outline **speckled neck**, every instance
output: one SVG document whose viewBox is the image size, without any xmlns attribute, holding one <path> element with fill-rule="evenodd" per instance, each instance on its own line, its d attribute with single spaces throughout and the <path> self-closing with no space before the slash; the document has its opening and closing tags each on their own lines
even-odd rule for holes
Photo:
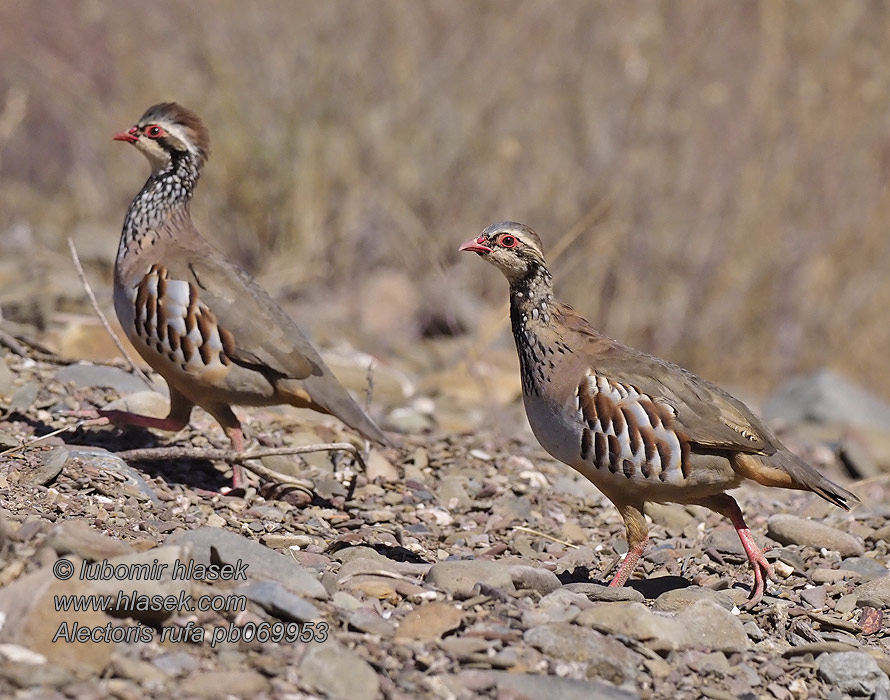
<svg viewBox="0 0 890 700">
<path fill-rule="evenodd" d="M 513 333 L 519 359 L 524 393 L 538 395 L 545 380 L 544 373 L 544 358 L 552 352 L 541 338 L 541 331 L 550 325 L 553 299 L 552 277 L 547 268 L 541 265 L 534 267 L 525 277 L 510 280 L 510 313 Z"/>
<path fill-rule="evenodd" d="M 152 174 L 129 207 L 124 222 L 117 257 L 118 262 L 126 255 L 153 243 L 159 238 L 161 229 L 175 212 L 188 209 L 194 190 L 201 173 L 201 165 L 196 158 L 189 153 L 174 153 L 169 168 Z"/>
</svg>

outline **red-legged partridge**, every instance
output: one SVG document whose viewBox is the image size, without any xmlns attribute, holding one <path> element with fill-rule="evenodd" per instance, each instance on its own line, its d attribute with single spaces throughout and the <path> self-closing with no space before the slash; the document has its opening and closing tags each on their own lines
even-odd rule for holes
<svg viewBox="0 0 890 700">
<path fill-rule="evenodd" d="M 160 419 L 119 411 L 101 412 L 113 422 L 177 431 L 188 423 L 193 406 L 201 406 L 220 423 L 238 452 L 243 451 L 243 432 L 231 406 L 288 404 L 334 415 L 367 438 L 386 444 L 385 436 L 335 378 L 305 336 L 262 287 L 199 234 L 190 217 L 190 200 L 209 154 L 209 133 L 197 115 L 175 103 L 162 103 L 147 109 L 136 125 L 115 135 L 113 139 L 131 143 L 148 158 L 153 172 L 127 210 L 115 264 L 114 305 L 123 330 L 146 362 L 167 380 L 170 396 L 169 416 Z M 235 486 L 241 478 L 237 470 L 233 480 Z"/>
<path fill-rule="evenodd" d="M 731 519 L 755 573 L 750 606 L 762 598 L 766 578 L 774 579 L 773 570 L 754 541 L 735 500 L 725 492 L 748 478 L 763 485 L 808 490 L 845 509 L 849 500 L 858 500 L 853 494 L 831 482 L 789 451 L 766 425 L 744 405 L 717 386 L 673 364 L 620 344 L 598 332 L 569 306 L 555 299 L 540 239 L 530 227 L 512 222 L 497 223 L 462 245 L 459 250 L 476 253 L 503 271 L 510 284 L 510 317 L 520 363 L 524 403 L 531 428 L 545 450 L 555 458 L 579 471 L 616 505 L 625 523 L 629 550 L 610 586 L 624 586 L 646 547 L 649 532 L 642 511 L 645 502 L 668 502 L 702 505 Z"/>
</svg>

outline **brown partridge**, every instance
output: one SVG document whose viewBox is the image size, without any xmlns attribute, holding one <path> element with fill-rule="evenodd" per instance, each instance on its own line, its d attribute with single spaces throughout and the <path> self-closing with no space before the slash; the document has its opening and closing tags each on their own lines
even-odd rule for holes
<svg viewBox="0 0 890 700">
<path fill-rule="evenodd" d="M 209 133 L 196 114 L 175 103 L 162 103 L 147 109 L 136 125 L 115 135 L 113 139 L 131 143 L 148 158 L 153 172 L 127 210 L 115 264 L 114 301 L 116 312 L 125 333 L 147 363 L 167 380 L 170 396 L 169 416 L 160 419 L 119 411 L 100 412 L 113 422 L 177 431 L 188 423 L 193 406 L 200 406 L 213 416 L 229 436 L 235 451 L 243 451 L 243 432 L 231 406 L 288 404 L 334 415 L 367 438 L 386 444 L 387 439 L 338 381 L 295 323 L 248 274 L 234 265 L 196 230 L 190 215 L 190 200 L 209 154 Z M 241 476 L 236 469 L 232 484 L 237 486 Z"/>
<path fill-rule="evenodd" d="M 610 586 L 624 586 L 645 549 L 649 531 L 642 511 L 645 502 L 668 502 L 702 505 L 731 519 L 753 568 L 755 583 L 748 603 L 753 606 L 763 595 L 766 577 L 774 580 L 773 569 L 755 543 L 735 500 L 724 492 L 749 479 L 764 485 L 812 491 L 846 510 L 848 500 L 858 501 L 853 494 L 831 482 L 788 450 L 759 418 L 726 391 L 678 366 L 619 343 L 599 333 L 570 307 L 554 298 L 552 280 L 544 261 L 542 243 L 533 229 L 519 223 L 505 222 L 493 225 L 460 247 L 461 251 L 474 252 L 500 269 L 509 280 L 512 329 L 520 362 L 524 404 L 531 428 L 545 450 L 558 460 L 578 470 L 614 503 L 625 522 L 629 550 Z"/>
</svg>

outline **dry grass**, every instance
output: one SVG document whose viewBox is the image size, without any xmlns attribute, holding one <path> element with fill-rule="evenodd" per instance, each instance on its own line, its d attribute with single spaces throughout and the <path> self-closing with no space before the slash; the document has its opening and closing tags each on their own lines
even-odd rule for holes
<svg viewBox="0 0 890 700">
<path fill-rule="evenodd" d="M 322 283 L 335 292 L 354 289 L 381 267 L 430 276 L 421 293 L 446 300 L 467 292 L 503 302 L 504 281 L 476 260 L 457 260 L 456 245 L 496 219 L 528 221 L 551 245 L 593 210 L 604 210 L 555 266 L 560 293 L 606 332 L 720 380 L 762 391 L 791 372 L 829 364 L 889 394 L 890 221 L 890 7 L 876 2 L 491 2 L 432 1 L 132 2 L 0 0 L 0 228 L 4 255 L 23 237 L 64 257 L 64 236 L 73 233 L 81 250 L 106 246 L 111 256 L 124 209 L 145 175 L 146 164 L 108 139 L 154 102 L 174 98 L 197 110 L 212 128 L 213 155 L 194 210 L 203 228 L 249 268 L 293 285 Z"/>
</svg>

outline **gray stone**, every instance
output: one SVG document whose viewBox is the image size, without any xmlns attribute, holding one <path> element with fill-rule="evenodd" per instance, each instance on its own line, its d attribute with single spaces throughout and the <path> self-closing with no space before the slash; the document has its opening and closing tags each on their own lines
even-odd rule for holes
<svg viewBox="0 0 890 700">
<path fill-rule="evenodd" d="M 509 567 L 509 572 L 515 588 L 519 590 L 528 589 L 536 590 L 543 595 L 549 594 L 562 586 L 561 582 L 553 572 L 546 569 L 536 567 L 520 565 L 513 565 Z"/>
<path fill-rule="evenodd" d="M 853 696 L 873 697 L 882 692 L 886 696 L 890 691 L 890 682 L 886 673 L 880 670 L 875 658 L 864 652 L 848 652 L 829 653 L 820 655 L 817 662 L 819 675 L 828 683 Z"/>
<path fill-rule="evenodd" d="M 882 564 L 874 559 L 867 557 L 850 557 L 842 561 L 840 566 L 842 569 L 855 572 L 860 575 L 860 579 L 864 582 L 890 575 L 890 571 Z"/>
<path fill-rule="evenodd" d="M 566 607 L 570 605 L 576 606 L 581 609 L 591 608 L 592 604 L 584 593 L 568 590 L 565 586 L 548 594 L 541 599 L 540 604 L 541 607 Z"/>
<path fill-rule="evenodd" d="M 743 628 L 750 639 L 756 642 L 762 641 L 765 637 L 764 633 L 757 624 L 752 619 L 743 624 Z"/>
<path fill-rule="evenodd" d="M 396 629 L 393 623 L 385 619 L 376 611 L 366 607 L 359 607 L 349 618 L 349 625 L 354 628 L 362 632 L 369 634 L 374 634 L 386 639 L 392 638 L 395 634 Z"/>
<path fill-rule="evenodd" d="M 45 544 L 53 549 L 60 556 L 74 554 L 90 561 L 102 560 L 133 553 L 133 548 L 128 544 L 101 533 L 91 526 L 85 519 L 72 519 L 63 521 L 54 527 L 47 537 Z"/>
<path fill-rule="evenodd" d="M 697 586 L 690 586 L 686 588 L 668 590 L 663 593 L 654 601 L 653 609 L 664 612 L 676 612 L 704 599 L 710 600 L 726 610 L 732 610 L 734 603 L 731 597 L 723 592 Z"/>
<path fill-rule="evenodd" d="M 557 560 L 555 572 L 557 575 L 566 572 L 573 572 L 576 568 L 581 567 L 587 568 L 591 567 L 593 562 L 598 562 L 599 556 L 590 548 L 585 546 L 581 546 L 570 550 Z"/>
<path fill-rule="evenodd" d="M 363 659 L 353 652 L 346 649 L 333 640 L 322 643 L 310 643 L 299 665 L 299 679 L 315 690 L 338 700 L 376 700 L 380 691 L 380 680 L 373 668 Z"/>
<path fill-rule="evenodd" d="M 571 622 L 576 618 L 583 608 L 591 607 L 591 603 L 582 595 L 560 588 L 544 596 L 534 608 L 524 610 L 522 616 L 523 627 L 534 627 L 556 622 Z"/>
<path fill-rule="evenodd" d="M 304 622 L 316 620 L 320 617 L 320 612 L 314 605 L 286 589 L 279 583 L 271 581 L 258 581 L 236 589 L 236 593 L 246 596 L 249 600 L 257 604 L 270 614 L 283 621 L 300 621 Z"/>
<path fill-rule="evenodd" d="M 650 517 L 655 524 L 663 526 L 670 537 L 675 537 L 681 535 L 686 527 L 692 525 L 696 525 L 698 521 L 681 505 L 673 504 L 663 504 L 652 502 L 647 502 L 644 507 L 644 513 Z"/>
<path fill-rule="evenodd" d="M 443 476 L 436 491 L 437 500 L 445 509 L 461 511 L 465 510 L 472 504 L 472 500 L 464 487 L 464 479 L 456 476 Z"/>
<path fill-rule="evenodd" d="M 566 590 L 584 595 L 589 601 L 602 602 L 632 601 L 637 602 L 642 602 L 645 598 L 640 592 L 632 588 L 626 586 L 620 587 L 611 587 L 599 584 L 583 582 L 568 583 L 562 587 Z"/>
<path fill-rule="evenodd" d="M 30 695 L 19 695 L 15 697 L 27 698 L 35 700 L 62 698 L 63 696 L 49 693 L 48 688 L 65 686 L 73 683 L 75 679 L 71 671 L 61 666 L 46 663 L 36 664 L 21 662 L 4 661 L 0 663 L 0 677 L 8 680 L 20 688 L 27 688 L 35 686 L 42 686 L 45 691 L 38 696 Z"/>
<path fill-rule="evenodd" d="M 867 538 L 870 541 L 876 542 L 881 541 L 885 541 L 890 542 L 890 523 L 876 530 L 870 534 Z"/>
<path fill-rule="evenodd" d="M 169 653 L 161 655 L 153 659 L 151 663 L 157 668 L 168 675 L 178 675 L 185 672 L 191 672 L 199 669 L 199 661 L 197 657 L 183 651 L 174 651 Z"/>
<path fill-rule="evenodd" d="M 104 449 L 87 446 L 67 445 L 66 448 L 69 453 L 69 460 L 77 459 L 88 463 L 95 468 L 108 471 L 123 477 L 124 481 L 119 483 L 116 487 L 121 490 L 122 495 L 132 495 L 140 500 L 149 500 L 159 506 L 161 501 L 142 476 L 140 472 L 130 466 L 119 457 Z"/>
<path fill-rule="evenodd" d="M 21 485 L 46 485 L 53 481 L 61 472 L 65 464 L 69 458 L 69 451 L 63 447 L 56 447 L 42 454 L 40 465 L 33 471 L 26 470 L 22 472 Z"/>
<path fill-rule="evenodd" d="M 561 476 L 554 480 L 551 490 L 553 493 L 571 496 L 583 501 L 595 497 L 597 491 L 588 480 L 582 477 L 572 475 L 570 476 Z"/>
<path fill-rule="evenodd" d="M 349 547 L 345 547 L 332 554 L 333 559 L 345 564 L 355 559 L 370 559 L 380 561 L 389 561 L 386 557 L 379 553 L 376 549 L 366 546 L 353 546 Z"/>
<path fill-rule="evenodd" d="M 555 623 L 532 628 L 524 633 L 524 641 L 548 655 L 565 661 L 586 663 L 588 668 L 588 677 L 600 677 L 617 685 L 634 680 L 638 663 L 642 660 L 638 654 L 629 651 L 623 644 L 594 630 L 567 623 Z"/>
<path fill-rule="evenodd" d="M 734 554 L 740 556 L 746 556 L 744 549 L 738 536 L 734 529 L 720 527 L 708 533 L 704 541 L 703 548 L 712 548 L 721 553 Z M 754 537 L 756 543 L 762 549 L 765 543 L 763 538 L 755 534 Z"/>
<path fill-rule="evenodd" d="M 860 606 L 868 605 L 872 607 L 881 608 L 890 608 L 890 575 L 872 580 L 857 587 L 854 592 L 857 597 L 857 601 Z"/>
<path fill-rule="evenodd" d="M 890 404 L 842 376 L 829 370 L 821 370 L 812 374 L 796 378 L 785 385 L 765 403 L 763 417 L 768 421 L 781 419 L 791 423 L 813 422 L 836 426 L 840 425 L 853 426 L 890 430 Z"/>
<path fill-rule="evenodd" d="M 15 390 L 7 407 L 9 413 L 21 412 L 31 408 L 37 398 L 40 388 L 38 382 L 29 381 Z"/>
<path fill-rule="evenodd" d="M 784 544 L 795 544 L 815 547 L 839 552 L 843 557 L 863 555 L 864 551 L 862 543 L 855 537 L 830 526 L 814 521 L 787 514 L 772 515 L 768 521 L 768 533 L 770 537 Z"/>
<path fill-rule="evenodd" d="M 823 584 L 809 589 L 801 590 L 799 594 L 801 599 L 814 608 L 821 609 L 825 604 L 827 597 L 827 589 Z"/>
<path fill-rule="evenodd" d="M 269 688 L 269 684 L 265 677 L 255 671 L 214 669 L 210 671 L 201 671 L 192 673 L 177 684 L 177 689 L 186 695 L 208 698 L 223 698 L 232 697 L 241 698 L 256 697 L 266 692 Z"/>
<path fill-rule="evenodd" d="M 642 641 L 653 642 L 650 646 L 657 650 L 669 650 L 677 648 L 682 642 L 682 636 L 677 629 L 672 617 L 652 613 L 645 605 L 635 602 L 618 602 L 614 603 L 604 603 L 583 611 L 575 620 L 576 624 L 587 627 L 591 627 L 607 634 L 622 635 Z"/>
<path fill-rule="evenodd" d="M 71 383 L 78 387 L 88 388 L 97 387 L 111 388 L 121 395 L 145 391 L 147 388 L 144 382 L 134 375 L 119 368 L 103 365 L 97 365 L 78 363 L 62 367 L 55 375 L 55 379 L 63 383 Z"/>
<path fill-rule="evenodd" d="M 511 691 L 525 700 L 552 700 L 556 698 L 560 700 L 639 700 L 640 696 L 627 690 L 617 688 L 607 683 L 597 681 L 573 679 L 550 675 L 515 673 L 504 671 L 465 671 L 458 676 L 460 685 L 473 693 L 494 688 Z"/>
<path fill-rule="evenodd" d="M 728 675 L 730 671 L 730 666 L 728 660 L 723 652 L 716 651 L 700 656 L 691 663 L 690 667 L 702 674 L 715 674 L 721 676 Z"/>
<path fill-rule="evenodd" d="M 191 545 L 192 559 L 200 564 L 235 564 L 240 560 L 248 565 L 246 573 L 250 579 L 260 581 L 265 580 L 276 581 L 294 593 L 315 599 L 328 599 L 328 593 L 315 575 L 308 571 L 291 558 L 278 553 L 255 541 L 224 529 L 212 527 L 202 527 L 198 529 L 171 534 L 165 543 Z"/>
<path fill-rule="evenodd" d="M 750 645 L 749 639 L 738 618 L 712 600 L 704 599 L 692 604 L 676 614 L 674 621 L 680 633 L 681 646 L 727 652 L 739 652 L 748 649 Z"/>
<path fill-rule="evenodd" d="M 448 561 L 436 563 L 429 569 L 425 580 L 430 584 L 450 594 L 456 598 L 463 599 L 471 597 L 477 593 L 476 586 L 482 584 L 513 593 L 515 589 L 510 572 L 510 567 L 493 561 L 481 560 L 464 560 L 462 561 Z"/>
</svg>

